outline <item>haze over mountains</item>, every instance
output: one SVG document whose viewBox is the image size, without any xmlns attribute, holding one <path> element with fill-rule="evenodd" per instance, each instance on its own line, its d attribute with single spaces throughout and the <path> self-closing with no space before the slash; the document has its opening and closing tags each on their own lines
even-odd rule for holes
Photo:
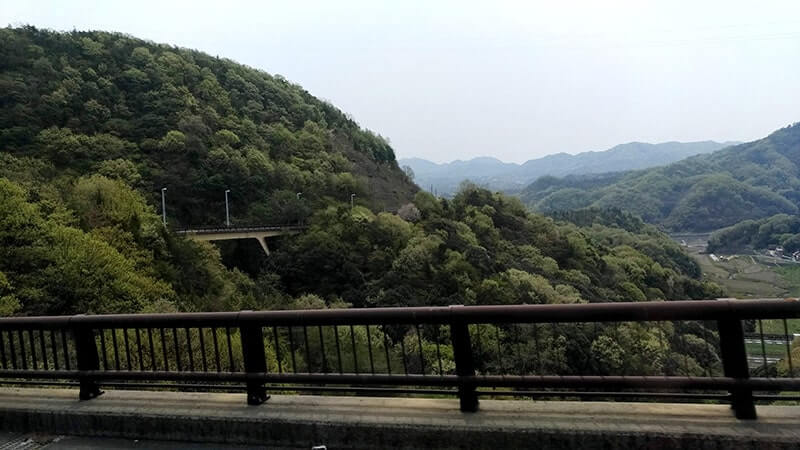
<svg viewBox="0 0 800 450">
<path fill-rule="evenodd" d="M 654 144 L 635 142 L 618 145 L 604 151 L 589 151 L 573 155 L 562 152 L 527 161 L 523 164 L 507 163 L 492 157 L 479 157 L 465 161 L 457 160 L 449 163 L 439 164 L 420 158 L 410 158 L 397 160 L 401 166 L 408 166 L 413 170 L 417 184 L 426 189 L 433 189 L 439 194 L 448 196 L 456 192 L 460 183 L 466 179 L 494 190 L 513 191 L 520 190 L 538 178 L 545 175 L 558 176 L 592 174 L 648 168 L 668 164 L 691 156 L 713 152 L 738 142 L 726 142 L 702 141 L 685 143 L 679 142 L 669 142 Z"/>
<path fill-rule="evenodd" d="M 733 146 L 711 154 L 694 156 L 667 166 L 590 178 L 578 176 L 562 178 L 547 177 L 541 178 L 523 190 L 520 195 L 525 203 L 539 211 L 555 211 L 589 207 L 624 209 L 641 217 L 646 221 L 674 231 L 709 231 L 729 226 L 748 219 L 761 219 L 777 214 L 797 215 L 800 202 L 800 122 L 778 130 L 763 139 Z"/>
</svg>

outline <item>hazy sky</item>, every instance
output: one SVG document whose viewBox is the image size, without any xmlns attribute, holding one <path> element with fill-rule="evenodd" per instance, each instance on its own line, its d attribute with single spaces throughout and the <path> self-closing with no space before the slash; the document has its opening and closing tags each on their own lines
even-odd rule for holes
<svg viewBox="0 0 800 450">
<path fill-rule="evenodd" d="M 551 153 L 598 150 L 629 141 L 753 140 L 800 119 L 800 1 L 677 0 L 657 1 L 465 1 L 236 1 L 0 0 L 0 23 L 25 24 L 60 30 L 95 29 L 119 31 L 155 41 L 197 49 L 282 75 L 351 114 L 361 124 L 389 138 L 399 157 L 419 156 L 439 162 L 485 155 L 518 162 Z"/>
</svg>

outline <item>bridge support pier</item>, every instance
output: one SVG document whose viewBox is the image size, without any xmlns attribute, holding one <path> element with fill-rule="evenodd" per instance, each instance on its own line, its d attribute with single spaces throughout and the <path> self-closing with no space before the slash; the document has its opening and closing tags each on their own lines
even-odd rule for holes
<svg viewBox="0 0 800 450">
<path fill-rule="evenodd" d="M 267 256 L 271 255 L 266 241 L 266 237 L 260 237 L 256 238 L 266 254 Z"/>
<path fill-rule="evenodd" d="M 177 233 L 182 234 L 191 239 L 202 241 L 217 241 L 247 239 L 256 239 L 268 257 L 271 254 L 266 241 L 267 238 L 297 234 L 308 227 L 300 226 L 282 226 L 270 227 L 250 227 L 201 229 L 180 231 Z"/>
</svg>

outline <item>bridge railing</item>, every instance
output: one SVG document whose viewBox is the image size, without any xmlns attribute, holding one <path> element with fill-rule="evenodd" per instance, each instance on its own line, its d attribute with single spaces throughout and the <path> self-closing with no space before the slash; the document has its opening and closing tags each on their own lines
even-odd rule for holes
<svg viewBox="0 0 800 450">
<path fill-rule="evenodd" d="M 78 384 L 81 400 L 101 395 L 100 387 L 193 389 L 198 390 L 243 389 L 252 405 L 268 399 L 267 391 L 316 391 L 395 394 L 402 393 L 459 396 L 462 411 L 476 411 L 479 396 L 711 399 L 730 402 L 739 418 L 754 418 L 756 400 L 797 400 L 790 391 L 800 391 L 788 322 L 800 317 L 800 301 L 768 299 L 548 305 L 471 306 L 203 313 L 96 315 L 0 318 L 0 384 Z M 781 351 L 786 353 L 777 362 L 771 357 Z M 781 339 L 770 339 L 782 327 Z M 766 351 L 767 342 L 776 348 Z"/>
<path fill-rule="evenodd" d="M 176 233 L 181 234 L 225 233 L 236 232 L 250 232 L 273 231 L 301 231 L 307 229 L 308 227 L 304 225 L 298 225 L 243 225 L 221 226 L 195 227 L 182 228 L 172 230 Z"/>
</svg>

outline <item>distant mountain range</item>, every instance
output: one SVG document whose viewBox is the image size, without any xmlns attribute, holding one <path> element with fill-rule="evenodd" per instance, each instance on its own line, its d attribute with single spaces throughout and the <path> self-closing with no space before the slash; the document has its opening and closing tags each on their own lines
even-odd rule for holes
<svg viewBox="0 0 800 450">
<path fill-rule="evenodd" d="M 640 216 L 646 221 L 674 231 L 711 231 L 747 220 L 761 219 L 778 214 L 797 215 L 800 211 L 800 123 L 777 130 L 763 139 L 729 147 L 714 153 L 694 156 L 662 167 L 600 175 L 573 175 L 562 178 L 542 177 L 520 192 L 520 196 L 525 203 L 540 211 L 561 211 L 589 207 L 622 209 Z M 776 234 L 791 232 L 787 226 L 783 231 L 760 229 L 757 233 Z"/>
<path fill-rule="evenodd" d="M 545 175 L 558 176 L 592 174 L 641 169 L 664 165 L 695 155 L 709 153 L 739 142 L 725 142 L 703 141 L 686 143 L 676 142 L 668 142 L 657 144 L 635 142 L 619 145 L 604 151 L 590 151 L 572 155 L 565 153 L 559 153 L 528 161 L 522 164 L 507 163 L 491 157 L 480 157 L 465 161 L 458 160 L 448 163 L 440 164 L 419 158 L 399 159 L 398 163 L 402 166 L 408 166 L 413 170 L 416 183 L 424 189 L 433 189 L 439 194 L 447 196 L 455 192 L 462 181 L 468 180 L 493 189 L 513 192 L 520 190 L 538 178 Z"/>
</svg>

